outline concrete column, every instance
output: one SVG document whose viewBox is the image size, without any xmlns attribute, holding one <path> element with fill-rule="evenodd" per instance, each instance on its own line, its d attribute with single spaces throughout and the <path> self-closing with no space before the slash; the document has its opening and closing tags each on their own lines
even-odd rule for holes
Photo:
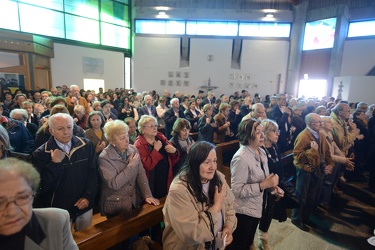
<svg viewBox="0 0 375 250">
<path fill-rule="evenodd" d="M 303 41 L 305 25 L 308 8 L 308 0 L 304 0 L 302 3 L 293 7 L 293 14 L 294 18 L 293 20 L 291 34 L 290 38 L 289 59 L 288 61 L 287 72 L 285 90 L 287 93 L 292 95 L 295 97 L 297 93 L 299 81 L 299 77 L 300 67 L 302 55 Z M 279 92 L 284 92 L 280 88 Z"/>
<path fill-rule="evenodd" d="M 327 85 L 327 95 L 331 96 L 336 93 L 332 93 L 333 87 L 334 77 L 340 76 L 343 56 L 344 46 L 345 38 L 346 40 L 349 24 L 348 18 L 349 16 L 349 9 L 348 5 L 344 5 L 337 8 L 338 12 L 337 14 L 337 18 L 334 42 L 334 47 L 332 48 L 328 74 Z"/>
</svg>

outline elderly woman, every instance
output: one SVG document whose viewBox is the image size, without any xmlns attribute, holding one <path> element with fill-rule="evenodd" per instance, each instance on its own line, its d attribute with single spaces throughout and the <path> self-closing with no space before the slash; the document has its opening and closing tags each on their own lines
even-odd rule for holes
<svg viewBox="0 0 375 250">
<path fill-rule="evenodd" d="M 262 214 L 263 192 L 275 191 L 278 184 L 279 176 L 273 173 L 269 174 L 268 163 L 266 152 L 261 147 L 264 142 L 263 126 L 256 119 L 248 119 L 241 122 L 238 128 L 238 132 L 237 136 L 241 146 L 238 151 L 234 155 L 230 165 L 231 175 L 231 187 L 235 197 L 235 205 L 236 215 L 238 222 L 237 229 L 233 235 L 233 242 L 229 249 L 235 250 L 250 249 L 255 249 L 253 243 L 255 232 Z"/>
<path fill-rule="evenodd" d="M 40 176 L 31 164 L 15 159 L 10 158 L 1 160 L 0 169 L 0 227 L 1 249 L 55 249 L 59 250 L 68 249 L 79 249 L 73 239 L 71 232 L 68 212 L 64 210 L 55 208 L 35 209 L 32 208 L 33 199 L 40 182 Z"/>
<path fill-rule="evenodd" d="M 168 140 L 164 135 L 157 130 L 157 121 L 155 117 L 147 115 L 143 115 L 138 123 L 138 129 L 140 133 L 134 144 L 138 150 L 144 168 L 145 168 L 151 190 L 154 197 L 161 198 L 167 195 L 168 189 L 173 178 L 173 173 L 172 168 L 178 160 L 180 155 L 178 151 Z"/>
<path fill-rule="evenodd" d="M 11 149 L 12 149 L 9 139 L 8 131 L 2 126 L 0 126 L 0 160 L 8 157 Z"/>
<path fill-rule="evenodd" d="M 178 161 L 173 168 L 173 176 L 176 176 L 180 171 L 183 164 L 192 145 L 195 143 L 193 139 L 189 136 L 189 131 L 190 133 L 191 126 L 189 121 L 183 118 L 178 118 L 175 122 L 173 126 L 172 133 L 172 137 L 170 141 L 175 148 L 179 151 L 180 155 L 180 157 Z"/>
<path fill-rule="evenodd" d="M 35 124 L 27 122 L 28 116 L 27 111 L 23 109 L 13 109 L 10 113 L 10 118 L 11 118 L 20 122 L 25 126 L 32 136 L 35 139 L 38 128 Z"/>
<path fill-rule="evenodd" d="M 187 156 L 182 172 L 174 180 L 170 188 L 163 210 L 165 226 L 163 234 L 163 249 L 222 249 L 233 241 L 232 234 L 236 227 L 236 219 L 233 204 L 234 197 L 226 182 L 223 174 L 217 171 L 216 156 L 215 146 L 207 142 L 198 142 L 192 146 Z"/>
<path fill-rule="evenodd" d="M 104 134 L 103 128 L 105 123 L 105 119 L 100 111 L 92 111 L 89 115 L 87 119 L 87 122 L 86 127 L 88 128 L 85 132 L 85 134 L 86 138 L 90 140 L 93 144 L 94 145 L 96 154 L 99 155 L 102 151 L 108 144 L 108 142 Z"/>
<path fill-rule="evenodd" d="M 213 118 L 213 109 L 212 105 L 208 104 L 205 104 L 203 108 L 204 115 L 199 118 L 198 123 L 198 141 L 205 141 L 213 143 L 214 139 L 214 134 L 217 130 L 217 126 Z"/>
<path fill-rule="evenodd" d="M 266 119 L 261 122 L 262 127 L 263 125 L 264 140 L 264 144 L 262 148 L 266 153 L 269 172 L 276 174 L 281 178 L 283 177 L 283 166 L 279 152 L 278 153 L 277 143 L 279 136 L 280 131 L 279 131 L 277 123 L 274 120 Z M 283 190 L 276 186 L 276 192 L 272 194 L 268 192 L 263 192 L 263 198 L 266 202 L 263 202 L 262 216 L 259 225 L 259 249 L 269 249 L 268 242 L 269 235 L 268 230 L 271 224 L 276 203 L 283 195 Z M 285 219 L 286 221 L 286 212 L 284 208 Z"/>
<path fill-rule="evenodd" d="M 132 210 L 140 205 L 137 201 L 136 189 L 139 190 L 143 200 L 150 204 L 159 205 L 159 200 L 153 198 L 142 163 L 141 163 L 138 151 L 135 146 L 129 144 L 128 127 L 123 121 L 116 120 L 107 122 L 104 127 L 105 136 L 108 140 L 109 144 L 102 152 L 99 157 L 99 168 L 102 179 L 101 202 L 100 207 L 102 215 L 106 215 L 108 217 L 112 217 L 122 212 Z"/>
</svg>

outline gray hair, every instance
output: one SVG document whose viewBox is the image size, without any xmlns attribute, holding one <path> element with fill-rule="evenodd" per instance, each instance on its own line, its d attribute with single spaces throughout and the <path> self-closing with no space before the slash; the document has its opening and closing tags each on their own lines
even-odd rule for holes
<svg viewBox="0 0 375 250">
<path fill-rule="evenodd" d="M 176 101 L 179 103 L 179 99 L 177 98 L 172 98 L 170 101 L 171 106 L 175 100 Z"/>
<path fill-rule="evenodd" d="M 4 146 L 4 150 L 11 150 L 13 149 L 10 143 L 8 131 L 2 126 L 0 124 L 0 140 L 3 144 Z"/>
<path fill-rule="evenodd" d="M 55 127 L 53 125 L 55 121 L 55 119 L 60 117 L 67 118 L 70 122 L 73 128 L 74 123 L 73 119 L 69 114 L 63 113 L 57 113 L 53 115 L 48 118 L 48 126 L 51 128 Z"/>
<path fill-rule="evenodd" d="M 258 110 L 260 106 L 261 107 L 264 108 L 264 105 L 261 103 L 256 103 L 252 105 L 252 110 L 255 111 L 253 110 Z"/>
<path fill-rule="evenodd" d="M 369 105 L 365 102 L 360 102 L 358 103 L 356 108 L 358 109 L 362 107 L 363 106 L 367 106 Z"/>
<path fill-rule="evenodd" d="M 32 164 L 19 160 L 15 158 L 7 158 L 3 160 L 1 160 L 0 169 L 0 180 L 2 181 L 5 179 L 9 178 L 9 175 L 13 175 L 25 178 L 26 181 L 31 188 L 34 193 L 37 191 L 40 181 L 40 176 L 38 172 L 32 165 Z"/>
<path fill-rule="evenodd" d="M 147 123 L 151 121 L 153 121 L 157 124 L 155 125 L 159 124 L 157 123 L 157 119 L 153 116 L 147 115 L 142 115 L 139 121 L 138 122 L 138 129 L 141 134 L 143 134 L 142 127 Z"/>
<path fill-rule="evenodd" d="M 345 103 L 339 103 L 330 111 L 333 111 L 337 116 L 341 110 L 342 111 L 343 111 L 345 106 L 349 107 L 349 105 Z"/>
<path fill-rule="evenodd" d="M 78 111 L 85 112 L 85 110 L 84 106 L 77 104 L 79 105 L 75 105 L 74 110 L 74 112 Z"/>
<path fill-rule="evenodd" d="M 14 109 L 10 112 L 10 116 L 13 120 L 13 115 L 16 114 L 21 114 L 26 122 L 27 118 L 28 120 L 28 115 L 26 110 L 24 109 Z"/>
<path fill-rule="evenodd" d="M 77 85 L 71 85 L 70 88 L 71 92 L 75 86 L 77 88 L 79 89 L 79 86 Z"/>
<path fill-rule="evenodd" d="M 274 121 L 270 119 L 264 119 L 261 123 L 261 124 L 263 127 L 263 131 L 265 135 L 265 140 L 267 140 L 267 136 L 268 132 L 272 131 L 273 130 L 277 130 L 278 128 L 278 124 Z"/>
</svg>

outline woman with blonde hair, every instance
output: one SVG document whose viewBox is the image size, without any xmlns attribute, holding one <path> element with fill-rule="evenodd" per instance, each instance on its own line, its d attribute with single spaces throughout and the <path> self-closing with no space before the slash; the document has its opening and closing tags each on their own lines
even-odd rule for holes
<svg viewBox="0 0 375 250">
<path fill-rule="evenodd" d="M 138 151 L 135 146 L 129 144 L 128 127 L 123 121 L 117 120 L 113 121 L 108 121 L 103 128 L 105 136 L 109 142 L 108 146 L 102 151 L 99 157 L 99 169 L 102 179 L 102 187 L 100 208 L 102 214 L 108 217 L 112 217 L 124 211 L 129 211 L 141 205 L 137 198 L 142 198 L 147 204 L 159 205 L 160 203 L 158 199 L 153 198 L 141 160 Z M 137 197 L 136 190 L 140 191 L 142 197 Z"/>
</svg>

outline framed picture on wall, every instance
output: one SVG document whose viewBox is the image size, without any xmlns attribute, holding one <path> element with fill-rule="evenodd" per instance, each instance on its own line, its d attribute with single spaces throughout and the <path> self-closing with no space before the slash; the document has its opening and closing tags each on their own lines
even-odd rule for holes
<svg viewBox="0 0 375 250">
<path fill-rule="evenodd" d="M 173 78 L 174 77 L 174 73 L 175 72 L 172 71 L 168 72 L 168 76 L 169 78 Z"/>
<path fill-rule="evenodd" d="M 233 88 L 234 87 L 234 83 L 232 82 L 231 81 L 228 85 L 229 88 Z"/>
<path fill-rule="evenodd" d="M 184 78 L 189 78 L 189 72 L 184 72 Z"/>
<path fill-rule="evenodd" d="M 177 78 L 181 78 L 182 74 L 181 71 L 176 71 L 176 76 Z"/>
<path fill-rule="evenodd" d="M 237 82 L 236 84 L 236 88 L 242 88 L 242 83 Z"/>
<path fill-rule="evenodd" d="M 176 80 L 176 86 L 181 86 L 182 83 L 181 80 Z"/>
<path fill-rule="evenodd" d="M 173 86 L 173 80 L 168 80 L 168 86 Z"/>
<path fill-rule="evenodd" d="M 230 80 L 235 80 L 236 79 L 236 75 L 234 74 L 230 74 L 229 77 Z"/>
<path fill-rule="evenodd" d="M 185 87 L 189 87 L 189 81 L 184 81 L 184 85 Z"/>
<path fill-rule="evenodd" d="M 247 90 L 248 89 L 250 88 L 250 83 L 245 83 L 244 86 Z"/>
<path fill-rule="evenodd" d="M 166 80 L 161 80 L 160 83 L 161 86 L 165 86 L 166 84 Z"/>
<path fill-rule="evenodd" d="M 238 80 L 244 80 L 244 75 L 243 74 L 239 74 L 238 76 Z"/>
<path fill-rule="evenodd" d="M 250 74 L 246 74 L 246 79 L 247 81 L 251 80 L 251 75 Z"/>
</svg>

